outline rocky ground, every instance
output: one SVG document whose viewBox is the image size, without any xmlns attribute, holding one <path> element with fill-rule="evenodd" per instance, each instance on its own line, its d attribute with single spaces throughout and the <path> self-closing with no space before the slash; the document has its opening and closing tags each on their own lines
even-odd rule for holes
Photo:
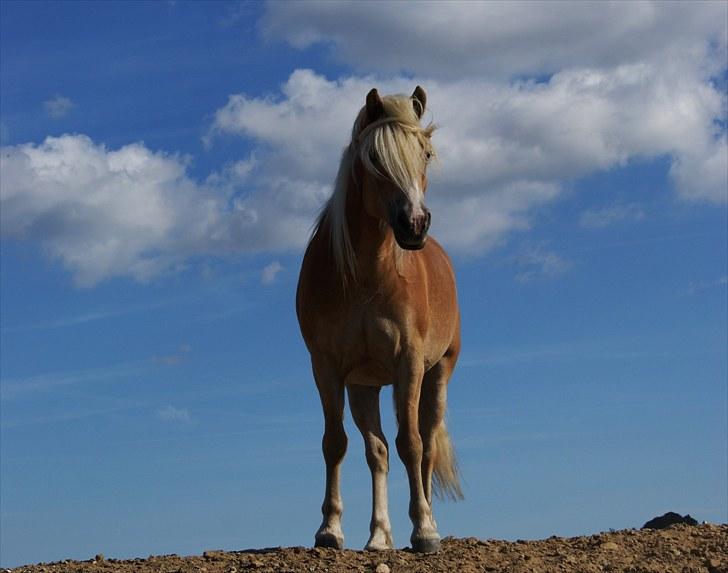
<svg viewBox="0 0 728 573">
<path fill-rule="evenodd" d="M 285 573 L 312 572 L 343 573 L 355 572 L 376 573 L 433 572 L 574 573 L 609 572 L 642 573 L 728 573 L 728 525 L 707 524 L 692 526 L 680 524 L 661 530 L 625 530 L 572 538 L 553 537 L 537 541 L 508 541 L 446 538 L 439 553 L 430 555 L 415 554 L 406 549 L 377 553 L 300 547 L 259 549 L 230 552 L 209 551 L 200 556 L 183 557 L 170 555 L 131 560 L 106 559 L 100 555 L 90 561 L 66 561 L 13 568 L 13 573 L 104 572 L 113 573 L 183 573 L 194 572 L 217 573 Z"/>
</svg>

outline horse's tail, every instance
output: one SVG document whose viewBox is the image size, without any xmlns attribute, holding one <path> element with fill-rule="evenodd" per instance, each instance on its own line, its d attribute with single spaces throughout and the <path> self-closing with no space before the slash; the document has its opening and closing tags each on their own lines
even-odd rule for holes
<svg viewBox="0 0 728 573">
<path fill-rule="evenodd" d="M 436 496 L 441 499 L 449 499 L 455 501 L 464 499 L 464 497 L 460 483 L 458 463 L 452 443 L 444 421 L 444 419 L 435 431 L 433 485 L 433 489 Z"/>
</svg>

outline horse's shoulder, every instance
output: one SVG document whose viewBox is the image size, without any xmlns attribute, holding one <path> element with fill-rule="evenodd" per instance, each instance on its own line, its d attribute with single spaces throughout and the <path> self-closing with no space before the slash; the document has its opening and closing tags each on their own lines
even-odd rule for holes
<svg viewBox="0 0 728 573">
<path fill-rule="evenodd" d="M 427 241 L 425 245 L 424 251 L 432 256 L 437 258 L 444 259 L 450 264 L 450 258 L 443 246 L 433 237 L 429 236 Z"/>
<path fill-rule="evenodd" d="M 443 277 L 449 282 L 454 282 L 455 279 L 453 266 L 450 257 L 438 241 L 429 236 L 427 242 L 422 251 L 425 266 L 430 277 Z"/>
</svg>

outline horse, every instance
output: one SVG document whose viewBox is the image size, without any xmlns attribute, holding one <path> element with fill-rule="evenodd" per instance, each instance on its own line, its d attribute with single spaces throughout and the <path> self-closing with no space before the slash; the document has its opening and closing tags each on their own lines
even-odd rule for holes
<svg viewBox="0 0 728 573">
<path fill-rule="evenodd" d="M 440 539 L 432 510 L 433 477 L 437 497 L 463 498 L 456 458 L 444 420 L 448 384 L 460 351 L 460 319 L 453 266 L 444 249 L 428 233 L 432 216 L 423 201 L 427 186 L 426 168 L 435 154 L 431 141 L 434 125 L 420 126 L 426 103 L 426 92 L 418 85 L 412 95 L 381 96 L 372 88 L 356 118 L 349 145 L 344 149 L 333 191 L 317 219 L 302 262 L 296 296 L 296 307 L 300 330 L 308 350 L 324 416 L 323 453 L 326 467 L 325 494 L 322 506 L 323 521 L 315 536 L 315 546 L 343 549 L 344 538 L 341 525 L 343 507 L 340 491 L 340 469 L 348 443 L 343 423 L 346 392 L 353 419 L 364 439 L 367 463 L 372 477 L 372 510 L 367 550 L 393 549 L 387 494 L 388 444 L 381 427 L 379 405 L 380 388 L 392 384 L 397 423 L 396 449 L 407 471 L 410 492 L 409 513 L 413 528 L 410 540 L 414 551 L 427 553 L 439 551 Z"/>
</svg>

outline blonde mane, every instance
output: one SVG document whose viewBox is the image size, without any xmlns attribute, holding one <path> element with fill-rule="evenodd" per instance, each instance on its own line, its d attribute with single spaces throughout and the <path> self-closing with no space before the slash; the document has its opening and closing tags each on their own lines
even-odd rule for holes
<svg viewBox="0 0 728 573">
<path fill-rule="evenodd" d="M 389 179 L 401 189 L 406 190 L 414 183 L 418 183 L 427 161 L 425 153 L 430 157 L 435 154 L 430 139 L 435 127 L 432 123 L 423 128 L 413 106 L 413 98 L 403 95 L 393 95 L 381 97 L 385 116 L 369 124 L 365 107 L 361 110 L 354 124 L 351 142 L 344 150 L 335 181 L 333 193 L 320 213 L 315 226 L 314 235 L 326 227 L 337 269 L 345 280 L 347 275 L 356 280 L 356 260 L 349 233 L 346 217 L 346 201 L 350 184 L 358 184 L 354 172 L 354 166 L 357 158 L 366 170 L 379 177 Z"/>
</svg>

